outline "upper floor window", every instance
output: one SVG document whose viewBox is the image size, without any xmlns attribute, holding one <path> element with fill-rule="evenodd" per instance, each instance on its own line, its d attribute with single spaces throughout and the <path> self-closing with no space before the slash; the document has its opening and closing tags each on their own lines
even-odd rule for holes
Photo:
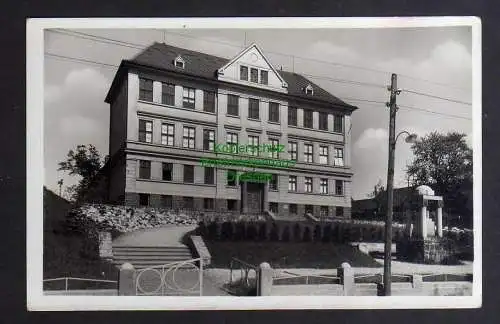
<svg viewBox="0 0 500 324">
<path fill-rule="evenodd" d="M 291 191 L 295 192 L 297 189 L 297 177 L 295 176 L 289 176 L 289 179 L 288 190 Z"/>
<path fill-rule="evenodd" d="M 305 192 L 310 193 L 314 192 L 313 191 L 313 181 L 312 177 L 305 177 Z"/>
<path fill-rule="evenodd" d="M 249 105 L 248 118 L 253 119 L 260 119 L 259 114 L 259 100 L 250 98 L 249 101 Z"/>
<path fill-rule="evenodd" d="M 289 106 L 288 109 L 288 125 L 291 126 L 297 126 L 297 108 L 295 107 Z"/>
<path fill-rule="evenodd" d="M 306 88 L 305 86 L 305 91 L 307 95 L 313 95 L 313 87 L 309 84 Z"/>
<path fill-rule="evenodd" d="M 184 87 L 183 90 L 183 107 L 186 108 L 194 109 L 195 107 L 195 89 Z"/>
<path fill-rule="evenodd" d="M 174 63 L 175 67 L 184 69 L 185 65 L 185 62 L 181 56 L 179 55 L 174 61 Z"/>
<path fill-rule="evenodd" d="M 269 183 L 269 190 L 278 190 L 278 175 L 276 174 L 272 174 L 271 179 Z"/>
<path fill-rule="evenodd" d="M 162 83 L 162 104 L 174 106 L 172 105 L 175 105 L 175 86 L 172 84 Z"/>
<path fill-rule="evenodd" d="M 227 186 L 236 186 L 237 184 L 237 171 L 235 170 L 227 170 Z"/>
<path fill-rule="evenodd" d="M 270 139 L 270 144 L 272 148 L 270 154 L 270 155 L 272 158 L 277 159 L 279 158 L 279 154 L 277 150 L 279 144 L 279 140 L 277 139 Z"/>
<path fill-rule="evenodd" d="M 183 132 L 183 147 L 186 148 L 195 148 L 195 128 L 193 127 L 184 127 Z"/>
<path fill-rule="evenodd" d="M 192 165 L 184 165 L 183 168 L 184 168 L 183 173 L 183 182 L 186 183 L 194 183 L 194 166 Z"/>
<path fill-rule="evenodd" d="M 304 161 L 308 163 L 312 163 L 313 161 L 313 145 L 311 144 L 304 144 Z"/>
<path fill-rule="evenodd" d="M 204 111 L 214 113 L 215 111 L 215 94 L 214 92 L 204 91 L 203 93 L 204 97 L 204 101 L 203 107 Z"/>
<path fill-rule="evenodd" d="M 151 177 L 151 161 L 141 160 L 139 162 L 139 178 L 142 179 L 150 179 Z"/>
<path fill-rule="evenodd" d="M 257 156 L 258 154 L 259 141 L 259 137 L 257 136 L 248 135 L 248 144 L 251 148 L 253 145 L 253 149 L 251 150 L 250 151 L 250 155 L 252 155 Z"/>
<path fill-rule="evenodd" d="M 343 195 L 343 181 L 341 180 L 335 180 L 335 195 L 339 195 L 339 196 Z"/>
<path fill-rule="evenodd" d="M 235 133 L 228 132 L 226 135 L 226 143 L 228 144 L 232 144 L 237 145 L 238 143 L 238 135 L 239 134 Z"/>
<path fill-rule="evenodd" d="M 334 118 L 334 130 L 332 131 L 339 133 L 343 133 L 343 130 L 344 116 L 340 115 L 335 115 Z"/>
<path fill-rule="evenodd" d="M 214 168 L 212 167 L 205 167 L 204 172 L 204 183 L 207 184 L 214 184 L 214 180 L 215 176 Z"/>
<path fill-rule="evenodd" d="M 274 102 L 269 102 L 269 121 L 279 123 L 279 104 Z"/>
<path fill-rule="evenodd" d="M 250 81 L 253 82 L 258 83 L 258 69 L 254 68 L 251 68 L 250 71 Z"/>
<path fill-rule="evenodd" d="M 328 164 L 328 146 L 320 146 L 319 151 L 319 163 L 322 164 Z"/>
<path fill-rule="evenodd" d="M 143 120 L 139 120 L 139 141 L 141 142 L 152 143 L 152 123 L 151 121 Z"/>
<path fill-rule="evenodd" d="M 162 124 L 161 133 L 161 144 L 164 145 L 170 146 L 174 146 L 174 125 L 172 124 Z"/>
<path fill-rule="evenodd" d="M 344 166 L 344 159 L 343 148 L 335 148 L 334 151 L 334 165 L 337 166 Z"/>
<path fill-rule="evenodd" d="M 240 66 L 240 80 L 248 81 L 248 67 L 246 66 Z"/>
<path fill-rule="evenodd" d="M 162 163 L 162 180 L 167 181 L 172 181 L 172 176 L 173 164 L 171 163 Z"/>
<path fill-rule="evenodd" d="M 319 112 L 319 129 L 322 130 L 328 130 L 328 114 L 323 112 Z"/>
<path fill-rule="evenodd" d="M 313 111 L 308 109 L 304 109 L 304 116 L 303 124 L 305 128 L 313 128 Z"/>
<path fill-rule="evenodd" d="M 288 145 L 289 160 L 293 160 L 297 161 L 297 143 L 295 142 L 289 142 Z"/>
<path fill-rule="evenodd" d="M 213 130 L 204 130 L 203 133 L 203 149 L 205 150 L 214 151 L 215 137 L 215 131 Z"/>
<path fill-rule="evenodd" d="M 235 116 L 239 116 L 239 97 L 235 95 L 228 95 L 227 100 L 227 114 L 230 115 Z"/>
<path fill-rule="evenodd" d="M 260 73 L 261 78 L 260 83 L 266 85 L 268 84 L 268 71 L 264 70 L 261 70 Z"/>
<path fill-rule="evenodd" d="M 320 180 L 320 189 L 322 194 L 328 194 L 328 179 L 324 178 L 323 178 L 321 179 Z"/>
<path fill-rule="evenodd" d="M 152 102 L 153 100 L 153 81 L 148 79 L 143 78 L 139 78 L 139 100 L 148 101 Z"/>
</svg>

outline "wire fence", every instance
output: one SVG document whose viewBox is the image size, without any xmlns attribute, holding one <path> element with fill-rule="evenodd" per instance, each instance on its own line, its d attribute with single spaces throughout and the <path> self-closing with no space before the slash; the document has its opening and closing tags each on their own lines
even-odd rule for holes
<svg viewBox="0 0 500 324">
<path fill-rule="evenodd" d="M 112 280 L 93 279 L 87 278 L 63 277 L 58 278 L 44 279 L 43 282 L 43 286 L 44 290 L 63 290 L 65 291 L 79 289 L 118 289 L 118 281 Z"/>
</svg>

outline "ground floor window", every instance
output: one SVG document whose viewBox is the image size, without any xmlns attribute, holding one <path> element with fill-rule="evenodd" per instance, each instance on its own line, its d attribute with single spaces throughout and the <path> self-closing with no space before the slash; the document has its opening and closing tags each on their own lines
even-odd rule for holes
<svg viewBox="0 0 500 324">
<path fill-rule="evenodd" d="M 210 198 L 204 198 L 204 209 L 207 210 L 213 210 L 214 208 L 214 199 Z"/>
<path fill-rule="evenodd" d="M 305 213 L 309 213 L 313 214 L 313 205 L 305 205 Z"/>
<path fill-rule="evenodd" d="M 161 198 L 161 206 L 164 208 L 172 208 L 173 203 L 172 202 L 172 196 L 168 195 L 162 195 Z"/>
<path fill-rule="evenodd" d="M 278 203 L 274 202 L 270 202 L 269 205 L 269 210 L 274 213 L 277 213 L 278 211 Z"/>
<path fill-rule="evenodd" d="M 289 204 L 289 213 L 292 214 L 297 214 L 297 213 L 298 207 L 297 209 L 297 204 Z"/>
<path fill-rule="evenodd" d="M 139 205 L 142 206 L 149 206 L 149 202 L 150 198 L 149 194 L 139 194 Z"/>
<path fill-rule="evenodd" d="M 227 202 L 227 209 L 231 211 L 237 210 L 236 209 L 236 200 L 230 199 L 228 199 Z"/>
<path fill-rule="evenodd" d="M 183 208 L 186 209 L 193 209 L 194 206 L 193 197 L 183 197 Z"/>
<path fill-rule="evenodd" d="M 342 217 L 343 215 L 343 211 L 344 211 L 343 207 L 336 207 L 336 216 L 338 217 Z"/>
<path fill-rule="evenodd" d="M 328 217 L 328 206 L 320 206 L 320 216 L 323 217 Z"/>
</svg>

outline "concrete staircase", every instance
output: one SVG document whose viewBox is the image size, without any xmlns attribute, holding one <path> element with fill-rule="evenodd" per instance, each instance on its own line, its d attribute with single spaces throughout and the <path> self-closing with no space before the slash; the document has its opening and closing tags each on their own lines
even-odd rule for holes
<svg viewBox="0 0 500 324">
<path fill-rule="evenodd" d="M 161 265 L 181 261 L 186 261 L 192 259 L 193 257 L 188 247 L 184 246 L 139 246 L 117 245 L 113 245 L 113 263 L 118 266 L 119 266 L 126 262 L 131 263 L 134 267 L 138 269 Z M 189 263 L 188 265 L 179 268 L 193 268 Z"/>
</svg>

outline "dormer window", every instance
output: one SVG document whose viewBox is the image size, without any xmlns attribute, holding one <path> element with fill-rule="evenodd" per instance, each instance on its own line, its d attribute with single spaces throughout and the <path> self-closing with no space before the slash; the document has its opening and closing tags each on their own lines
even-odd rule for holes
<svg viewBox="0 0 500 324">
<path fill-rule="evenodd" d="M 313 88 L 310 84 L 306 87 L 305 88 L 305 93 L 308 95 L 313 95 Z"/>
<path fill-rule="evenodd" d="M 185 65 L 185 62 L 183 58 L 179 55 L 174 61 L 174 63 L 175 67 L 179 68 L 184 69 Z"/>
<path fill-rule="evenodd" d="M 240 80 L 248 81 L 248 67 L 246 66 L 240 66 Z"/>
</svg>

